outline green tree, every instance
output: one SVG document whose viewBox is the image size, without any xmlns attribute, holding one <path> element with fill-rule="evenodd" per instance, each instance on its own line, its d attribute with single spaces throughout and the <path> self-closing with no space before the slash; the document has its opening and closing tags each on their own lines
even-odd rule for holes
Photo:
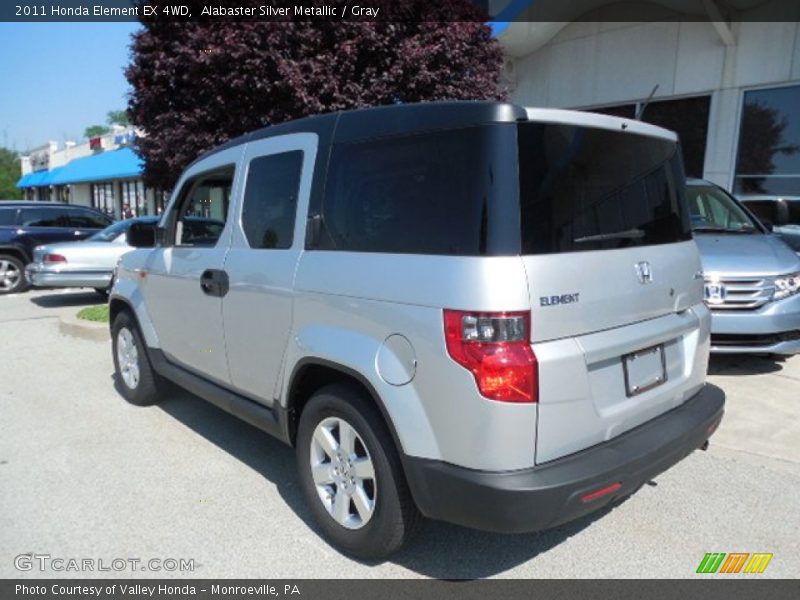
<svg viewBox="0 0 800 600">
<path fill-rule="evenodd" d="M 84 134 L 85 138 L 91 138 L 99 136 L 109 132 L 110 131 L 109 127 L 102 125 L 91 125 L 85 129 Z"/>
<path fill-rule="evenodd" d="M 0 200 L 15 199 L 22 199 L 22 191 L 16 187 L 16 183 L 21 176 L 19 157 L 15 151 L 6 148 L 0 147 Z"/>
<path fill-rule="evenodd" d="M 107 121 L 108 125 L 118 125 L 126 127 L 130 125 L 130 121 L 126 110 L 112 110 L 107 113 Z"/>
</svg>

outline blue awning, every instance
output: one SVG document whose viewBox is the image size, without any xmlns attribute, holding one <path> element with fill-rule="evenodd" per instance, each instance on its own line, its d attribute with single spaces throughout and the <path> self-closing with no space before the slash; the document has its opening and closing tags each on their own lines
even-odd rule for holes
<svg viewBox="0 0 800 600">
<path fill-rule="evenodd" d="M 141 160 L 131 148 L 122 148 L 72 160 L 63 166 L 48 170 L 42 170 L 26 174 L 15 184 L 19 188 L 24 188 L 77 183 L 83 183 L 140 177 L 143 169 Z"/>
<path fill-rule="evenodd" d="M 131 148 L 121 148 L 121 149 L 103 152 L 99 154 L 76 159 L 71 161 L 59 169 L 53 169 L 53 175 L 49 178 L 48 185 L 59 185 L 75 183 L 84 183 L 98 181 L 106 181 L 115 179 L 136 178 L 140 177 L 143 169 L 142 161 Z"/>
<path fill-rule="evenodd" d="M 45 176 L 38 180 L 35 185 L 40 186 L 48 186 L 53 184 L 53 178 L 62 171 L 65 167 L 57 167 L 46 172 Z"/>
<path fill-rule="evenodd" d="M 49 170 L 41 170 L 25 174 L 17 183 L 17 188 L 24 188 L 33 187 L 47 185 L 44 181 L 49 178 Z"/>
</svg>

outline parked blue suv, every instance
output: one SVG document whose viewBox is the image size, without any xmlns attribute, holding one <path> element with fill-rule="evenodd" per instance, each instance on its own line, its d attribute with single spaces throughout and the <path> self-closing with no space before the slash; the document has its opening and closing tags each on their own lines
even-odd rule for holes
<svg viewBox="0 0 800 600">
<path fill-rule="evenodd" d="M 24 291 L 28 286 L 24 267 L 32 260 L 34 246 L 53 242 L 84 239 L 111 224 L 112 219 L 99 211 L 88 207 L 48 202 L 28 202 L 6 201 L 0 203 L 0 294 Z"/>
</svg>

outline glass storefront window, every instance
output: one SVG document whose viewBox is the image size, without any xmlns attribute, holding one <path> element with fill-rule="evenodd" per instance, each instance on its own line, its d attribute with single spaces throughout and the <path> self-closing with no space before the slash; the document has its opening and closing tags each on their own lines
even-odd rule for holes
<svg viewBox="0 0 800 600">
<path fill-rule="evenodd" d="M 800 195 L 800 85 L 758 90 L 745 92 L 741 118 L 734 190 L 736 194 Z"/>
<path fill-rule="evenodd" d="M 113 218 L 115 214 L 114 207 L 114 195 L 113 184 L 109 182 L 105 183 L 92 184 L 91 188 L 92 202 L 92 206 L 102 211 Z"/>
<path fill-rule="evenodd" d="M 123 209 L 126 203 L 132 211 L 134 216 L 144 216 L 148 215 L 148 210 L 145 193 L 144 184 L 139 180 L 133 181 L 125 181 L 121 183 Z"/>
<path fill-rule="evenodd" d="M 710 96 L 706 96 L 668 100 L 654 100 L 645 105 L 642 117 L 643 121 L 677 132 L 681 145 L 685 167 L 686 175 L 690 177 L 703 177 L 710 108 Z M 634 118 L 643 108 L 643 103 L 637 103 L 595 108 L 592 112 L 628 118 Z"/>
</svg>

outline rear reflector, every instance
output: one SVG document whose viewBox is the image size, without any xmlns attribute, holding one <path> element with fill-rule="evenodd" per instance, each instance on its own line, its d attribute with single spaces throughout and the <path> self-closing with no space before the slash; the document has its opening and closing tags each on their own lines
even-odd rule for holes
<svg viewBox="0 0 800 600">
<path fill-rule="evenodd" d="M 529 403 L 538 402 L 538 366 L 530 342 L 530 312 L 509 312 L 483 313 L 464 311 L 444 310 L 444 325 L 447 350 L 452 359 L 473 374 L 481 395 L 489 399 L 506 402 Z"/>
<path fill-rule="evenodd" d="M 43 258 L 43 262 L 56 263 L 66 263 L 67 259 L 63 255 L 55 254 L 45 254 Z"/>
<path fill-rule="evenodd" d="M 602 497 L 615 492 L 623 486 L 619 481 L 589 493 L 581 496 L 581 500 L 584 504 L 595 500 Z"/>
</svg>

